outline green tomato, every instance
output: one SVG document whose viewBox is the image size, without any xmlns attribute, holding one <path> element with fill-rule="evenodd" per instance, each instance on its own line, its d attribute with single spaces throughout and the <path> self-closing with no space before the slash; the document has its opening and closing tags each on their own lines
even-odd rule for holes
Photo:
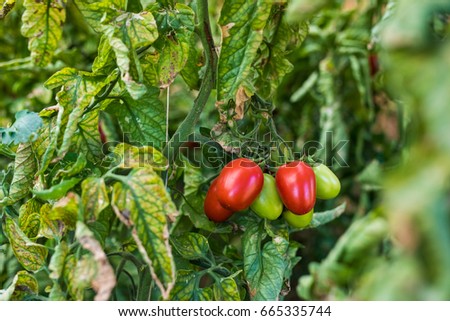
<svg viewBox="0 0 450 321">
<path fill-rule="evenodd" d="M 283 211 L 283 216 L 287 223 L 291 226 L 297 228 L 305 228 L 311 223 L 313 216 L 314 209 L 309 212 L 305 214 L 299 215 L 295 214 L 288 210 Z"/>
<path fill-rule="evenodd" d="M 250 207 L 258 216 L 271 220 L 275 220 L 281 215 L 283 208 L 283 204 L 278 194 L 274 177 L 269 174 L 264 174 L 264 182 L 262 190 Z"/>
<path fill-rule="evenodd" d="M 340 181 L 336 175 L 324 164 L 319 164 L 321 165 L 312 167 L 316 177 L 316 197 L 320 199 L 330 199 L 334 198 L 339 194 L 341 187 Z"/>
</svg>

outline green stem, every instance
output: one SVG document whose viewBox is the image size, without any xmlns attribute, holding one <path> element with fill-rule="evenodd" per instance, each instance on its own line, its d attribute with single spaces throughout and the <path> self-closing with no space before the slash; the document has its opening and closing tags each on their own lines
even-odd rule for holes
<svg viewBox="0 0 450 321">
<path fill-rule="evenodd" d="M 175 159 L 179 148 L 183 142 L 187 141 L 189 137 L 194 131 L 204 107 L 208 100 L 212 90 L 215 86 L 217 63 L 218 59 L 211 30 L 208 9 L 208 0 L 199 0 L 197 3 L 198 27 L 198 33 L 205 51 L 206 65 L 206 69 L 204 77 L 202 81 L 198 95 L 191 110 L 188 114 L 164 149 L 164 153 L 169 160 L 170 164 Z"/>
<path fill-rule="evenodd" d="M 294 160 L 294 156 L 292 151 L 291 149 L 281 136 L 278 134 L 273 118 L 269 118 L 267 124 L 269 129 L 271 133 L 275 138 L 279 145 L 278 146 L 278 150 L 282 153 L 284 162 L 285 161 L 289 162 Z M 286 158 L 285 151 L 287 154 L 287 160 Z"/>
<path fill-rule="evenodd" d="M 105 100 L 114 88 L 116 84 L 119 79 L 119 74 L 117 77 L 113 79 L 110 83 L 105 86 L 105 90 L 94 98 L 91 103 L 87 106 L 83 113 L 84 114 L 85 114 L 91 111 L 100 101 Z"/>
</svg>

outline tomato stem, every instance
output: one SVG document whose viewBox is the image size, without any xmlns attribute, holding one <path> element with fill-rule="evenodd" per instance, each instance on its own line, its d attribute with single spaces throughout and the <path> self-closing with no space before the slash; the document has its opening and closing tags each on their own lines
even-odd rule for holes
<svg viewBox="0 0 450 321">
<path fill-rule="evenodd" d="M 205 106 L 212 90 L 215 86 L 216 82 L 216 71 L 218 58 L 211 30 L 208 8 L 208 0 L 197 0 L 198 29 L 197 27 L 198 33 L 205 51 L 206 68 L 204 77 L 201 84 L 197 98 L 195 99 L 193 107 L 178 128 L 175 133 L 165 147 L 164 153 L 171 164 L 175 158 L 182 143 L 188 140 L 189 135 L 193 133 L 196 125 Z"/>
</svg>

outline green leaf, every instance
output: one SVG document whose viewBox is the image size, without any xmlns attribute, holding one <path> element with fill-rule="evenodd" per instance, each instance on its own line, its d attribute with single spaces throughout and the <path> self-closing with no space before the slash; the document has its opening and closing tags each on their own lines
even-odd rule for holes
<svg viewBox="0 0 450 321">
<path fill-rule="evenodd" d="M 143 75 L 140 63 L 136 53 L 136 49 L 152 44 L 158 37 L 158 32 L 155 20 L 152 14 L 146 10 L 138 14 L 132 13 L 125 13 L 117 16 L 111 24 L 104 26 L 102 31 L 107 37 L 116 57 L 116 61 L 121 74 L 121 79 L 125 85 L 130 96 L 134 99 L 138 99 L 144 95 L 146 91 L 146 87 L 143 83 Z"/>
<path fill-rule="evenodd" d="M 344 203 L 333 209 L 327 211 L 314 213 L 313 217 L 311 222 L 307 228 L 316 228 L 320 226 L 328 223 L 342 215 L 344 212 L 346 207 L 346 203 Z"/>
<path fill-rule="evenodd" d="M 171 296 L 171 300 L 176 301 L 208 301 L 212 300 L 213 296 L 213 292 L 211 288 L 199 288 L 199 282 L 202 275 L 194 271 L 188 270 L 178 270 L 177 272 L 176 283 L 172 291 Z"/>
<path fill-rule="evenodd" d="M 1 19 L 5 18 L 8 13 L 14 8 L 16 1 L 14 0 L 5 0 L 0 10 L 0 19 Z"/>
<path fill-rule="evenodd" d="M 62 241 L 62 242 L 58 244 L 55 248 L 55 251 L 51 258 L 50 262 L 48 267 L 50 271 L 49 277 L 54 280 L 58 280 L 62 275 L 66 258 L 68 256 L 69 252 L 69 248 L 66 242 Z"/>
<path fill-rule="evenodd" d="M 184 215 L 188 216 L 193 224 L 197 228 L 203 229 L 207 231 L 212 232 L 216 230 L 216 224 L 209 220 L 205 213 L 203 208 L 204 202 L 204 198 L 196 193 L 192 193 L 184 197 L 185 198 L 180 208 L 180 212 Z"/>
<path fill-rule="evenodd" d="M 113 18 L 117 16 L 118 13 L 123 13 L 126 9 L 126 0 L 103 0 L 97 1 L 90 3 L 87 1 L 83 1 L 77 0 L 76 2 L 77 6 L 81 12 L 85 19 L 94 30 L 99 33 L 103 31 L 104 25 L 110 23 Z"/>
<path fill-rule="evenodd" d="M 124 143 L 120 143 L 114 148 L 113 152 L 116 158 L 115 165 L 121 168 L 134 168 L 147 167 L 151 168 L 155 170 L 166 170 L 168 165 L 167 160 L 161 152 L 154 148 L 150 146 L 144 146 L 138 147 L 134 146 Z"/>
<path fill-rule="evenodd" d="M 98 111 L 92 111 L 82 116 L 77 129 L 72 138 L 72 144 L 71 148 L 78 153 L 82 153 L 86 156 L 87 160 L 95 164 L 99 162 L 104 156 L 102 149 L 102 144 L 98 130 Z"/>
<path fill-rule="evenodd" d="M 185 195 L 187 195 L 198 192 L 200 187 L 203 183 L 207 182 L 207 180 L 203 174 L 201 168 L 195 166 L 190 163 L 188 159 L 183 159 L 184 171 L 184 176 L 183 178 Z"/>
<path fill-rule="evenodd" d="M 364 189 L 368 191 L 381 189 L 383 184 L 383 170 L 382 166 L 378 160 L 373 160 L 357 175 L 356 180 L 361 184 Z"/>
<path fill-rule="evenodd" d="M 161 149 L 165 140 L 165 112 L 163 104 L 159 99 L 159 90 L 156 88 L 149 88 L 146 94 L 140 100 L 134 100 L 130 95 L 126 94 L 120 100 L 116 100 L 109 104 L 105 111 L 117 117 L 124 133 L 129 135 L 131 143 L 138 146 L 152 146 L 158 149 Z"/>
<path fill-rule="evenodd" d="M 16 156 L 14 166 L 14 175 L 12 181 L 10 185 L 9 194 L 5 202 L 10 204 L 14 203 L 28 195 L 33 184 L 34 179 L 37 169 L 37 164 L 31 143 L 25 144 L 20 144 L 16 152 Z"/>
<path fill-rule="evenodd" d="M 258 51 L 258 58 L 254 65 L 258 72 L 259 76 L 255 84 L 259 94 L 265 97 L 272 98 L 276 90 L 283 80 L 285 75 L 289 73 L 293 70 L 293 65 L 287 58 L 291 51 L 301 44 L 306 37 L 308 30 L 308 25 L 305 23 L 299 26 L 296 24 L 288 24 L 285 19 L 284 12 L 279 6 L 273 6 L 273 13 L 264 30 L 264 41 L 261 45 Z"/>
<path fill-rule="evenodd" d="M 109 198 L 105 183 L 103 178 L 89 177 L 82 182 L 81 186 L 82 190 L 81 198 L 82 204 L 83 202 L 85 217 L 86 215 L 88 221 L 99 218 L 100 212 L 106 208 L 109 204 Z"/>
<path fill-rule="evenodd" d="M 193 167 L 186 159 L 184 162 L 184 173 L 185 195 L 180 210 L 182 214 L 188 216 L 195 227 L 211 232 L 216 231 L 217 225 L 208 219 L 203 209 L 204 199 L 199 191 L 200 185 L 205 182 L 205 178 L 202 173 L 200 168 Z"/>
<path fill-rule="evenodd" d="M 59 183 L 45 190 L 32 190 L 33 194 L 38 198 L 46 201 L 59 199 L 66 195 L 68 191 L 72 189 L 75 186 L 81 181 L 81 178 L 71 178 L 69 179 L 64 179 Z"/>
<path fill-rule="evenodd" d="M 173 81 L 178 74 L 184 67 L 188 59 L 194 31 L 195 27 L 194 12 L 189 6 L 180 3 L 176 3 L 174 10 L 159 10 L 155 12 L 156 18 L 158 22 L 160 36 L 155 45 L 159 53 L 159 60 L 157 63 L 157 69 L 160 88 L 167 88 Z"/>
<path fill-rule="evenodd" d="M 61 105 L 57 105 L 58 111 L 57 118 L 55 123 L 49 122 L 48 126 L 50 127 L 48 136 L 49 140 L 47 146 L 45 138 L 45 133 L 41 134 L 42 135 L 35 145 L 39 143 L 39 149 L 43 149 L 45 145 L 45 150 L 40 160 L 39 169 L 37 176 L 43 174 L 48 167 L 53 157 L 56 150 L 59 136 L 62 124 L 62 118 L 64 113 L 64 109 Z"/>
<path fill-rule="evenodd" d="M 26 143 L 32 141 L 36 139 L 38 130 L 42 127 L 43 123 L 42 120 L 37 113 L 32 112 L 25 110 L 23 110 L 16 113 L 15 118 L 16 120 L 12 126 L 8 128 L 0 128 L 0 132 L 2 140 L 1 143 L 7 145 L 12 143 L 16 145 L 22 143 Z"/>
<path fill-rule="evenodd" d="M 183 68 L 187 61 L 189 52 L 189 43 L 180 42 L 180 39 L 178 42 L 169 38 L 165 42 L 160 54 L 160 58 L 158 62 L 158 71 L 160 84 L 160 88 L 164 89 L 168 87 L 175 79 L 178 74 Z"/>
<path fill-rule="evenodd" d="M 67 301 L 66 293 L 62 290 L 60 285 L 58 282 L 54 282 L 49 294 L 49 300 L 54 301 Z"/>
<path fill-rule="evenodd" d="M 193 260 L 203 258 L 207 258 L 209 251 L 209 245 L 207 239 L 203 235 L 196 233 L 189 233 L 182 235 L 178 235 L 171 239 L 173 246 L 182 257 L 188 260 Z"/>
<path fill-rule="evenodd" d="M 67 166 L 63 169 L 58 170 L 56 174 L 54 175 L 53 180 L 59 179 L 61 177 L 65 178 L 69 178 L 78 174 L 81 173 L 86 166 L 87 165 L 87 161 L 86 156 L 82 153 L 78 154 L 80 155 L 74 155 L 75 158 L 76 156 L 75 162 L 72 162 Z"/>
<path fill-rule="evenodd" d="M 174 264 L 170 245 L 169 244 L 169 236 L 166 215 L 173 218 L 177 213 L 176 208 L 164 187 L 163 181 L 154 171 L 149 168 L 140 168 L 133 171 L 114 185 L 112 200 L 112 206 L 117 216 L 128 226 L 133 228 L 133 236 L 144 259 L 150 266 L 153 278 L 156 284 L 161 291 L 163 297 L 167 299 L 174 282 Z"/>
<path fill-rule="evenodd" d="M 46 263 L 46 259 L 48 252 L 46 248 L 39 244 L 34 243 L 22 232 L 14 220 L 10 217 L 6 216 L 4 224 L 3 229 L 10 243 L 15 256 L 21 265 L 26 269 L 30 271 L 37 271 L 41 269 Z"/>
<path fill-rule="evenodd" d="M 2 155 L 9 158 L 14 159 L 16 155 L 14 151 L 12 150 L 7 146 L 0 143 L 0 155 Z"/>
<path fill-rule="evenodd" d="M 57 201 L 52 207 L 52 208 L 48 215 L 48 219 L 55 221 L 56 220 L 63 222 L 65 226 L 69 229 L 75 229 L 76 222 L 79 216 L 79 211 L 82 210 L 80 197 L 76 194 L 71 192 L 66 196 Z"/>
<path fill-rule="evenodd" d="M 289 247 L 289 242 L 285 239 L 281 237 L 277 237 L 262 246 L 262 242 L 265 237 L 261 224 L 257 223 L 250 223 L 245 230 L 242 241 L 243 245 L 244 269 L 245 278 L 249 286 L 250 296 L 252 300 L 278 300 L 284 283 L 285 270 L 289 265 L 289 261 L 287 255 Z"/>
<path fill-rule="evenodd" d="M 14 277 L 12 283 L 5 291 L 0 293 L 0 301 L 21 301 L 29 295 L 38 295 L 38 283 L 33 275 L 25 271 L 19 271 Z"/>
<path fill-rule="evenodd" d="M 66 125 L 61 145 L 58 151 L 59 158 L 63 158 L 65 155 L 73 145 L 73 140 L 78 128 L 79 123 L 84 113 L 84 107 L 76 106 L 68 115 L 67 123 Z"/>
<path fill-rule="evenodd" d="M 319 74 L 315 71 L 316 72 L 312 72 L 310 76 L 305 81 L 300 88 L 295 91 L 292 95 L 290 99 L 292 103 L 298 102 L 300 100 L 313 88 L 317 81 L 319 76 Z"/>
<path fill-rule="evenodd" d="M 200 70 L 203 64 L 202 59 L 202 55 L 200 51 L 197 47 L 197 40 L 195 36 L 192 36 L 189 45 L 189 49 L 188 58 L 183 69 L 181 71 L 181 75 L 186 83 L 190 89 L 194 90 L 198 90 L 200 87 Z"/>
<path fill-rule="evenodd" d="M 92 68 L 93 73 L 98 74 L 107 75 L 117 68 L 115 54 L 109 42 L 108 38 L 104 35 L 101 36 L 100 41 L 98 48 L 98 53 L 93 63 Z"/>
<path fill-rule="evenodd" d="M 78 220 L 75 235 L 82 247 L 92 253 L 92 258 L 94 259 L 97 266 L 95 274 L 91 281 L 92 287 L 96 293 L 94 300 L 99 301 L 104 301 L 108 300 L 116 284 L 116 281 L 114 271 L 109 262 L 107 257 L 100 244 L 94 237 L 94 235 L 85 224 Z"/>
<path fill-rule="evenodd" d="M 218 301 L 241 301 L 238 287 L 234 278 L 231 276 L 226 278 L 221 278 L 214 283 L 213 287 L 214 299 Z"/>
<path fill-rule="evenodd" d="M 311 18 L 315 14 L 328 5 L 334 4 L 332 0 L 316 0 L 312 2 L 308 0 L 292 0 L 289 5 L 287 11 L 287 17 L 289 22 L 294 23 L 300 23 L 307 19 Z"/>
<path fill-rule="evenodd" d="M 273 1 L 267 0 L 248 1 L 242 0 L 226 0 L 223 6 L 219 23 L 222 29 L 222 45 L 218 67 L 218 89 L 217 100 L 222 103 L 226 103 L 230 99 L 236 100 L 238 106 L 241 99 L 237 99 L 238 90 L 243 90 L 246 92 L 251 89 L 246 83 L 250 78 L 252 70 L 252 64 L 256 56 L 259 47 L 263 38 L 263 30 L 269 17 Z"/>
<path fill-rule="evenodd" d="M 85 108 L 91 103 L 96 95 L 108 84 L 116 78 L 116 74 L 113 73 L 107 77 L 94 75 L 91 73 L 80 71 L 73 68 L 65 68 L 56 73 L 45 83 L 46 87 L 51 89 L 62 86 L 57 95 L 57 102 L 66 109 L 64 118 L 68 116 L 67 124 L 64 133 L 62 143 L 59 149 L 58 153 L 61 158 L 67 153 L 73 143 L 72 139 L 79 128 L 79 123 L 88 116 L 84 115 Z M 95 135 L 96 130 L 90 134 Z"/>
<path fill-rule="evenodd" d="M 33 62 L 38 66 L 43 67 L 47 65 L 51 62 L 53 54 L 57 47 L 62 34 L 62 27 L 65 21 L 66 15 L 65 7 L 62 1 L 56 0 L 39 1 L 31 0 L 25 0 L 24 3 L 25 10 L 22 16 L 22 25 L 21 29 L 22 35 L 29 38 L 28 50 L 29 48 Z"/>
<path fill-rule="evenodd" d="M 33 198 L 20 207 L 19 214 L 19 222 L 18 220 L 19 227 L 24 233 L 28 238 L 34 238 L 38 235 L 40 227 L 40 216 L 39 214 L 42 203 Z"/>
<path fill-rule="evenodd" d="M 76 108 L 82 109 L 83 110 L 108 82 L 106 80 L 105 76 L 100 76 L 73 68 L 66 67 L 52 75 L 46 82 L 45 85 L 48 89 L 54 89 L 61 86 L 61 90 L 58 92 L 57 97 L 58 103 L 70 112 Z"/>
<path fill-rule="evenodd" d="M 349 59 L 352 72 L 358 91 L 360 95 L 361 105 L 366 106 L 373 108 L 373 100 L 372 98 L 373 94 L 371 90 L 371 85 L 370 72 L 368 69 L 368 59 L 369 59 L 367 55 L 360 57 L 354 55 L 350 55 L 348 59 Z"/>
</svg>

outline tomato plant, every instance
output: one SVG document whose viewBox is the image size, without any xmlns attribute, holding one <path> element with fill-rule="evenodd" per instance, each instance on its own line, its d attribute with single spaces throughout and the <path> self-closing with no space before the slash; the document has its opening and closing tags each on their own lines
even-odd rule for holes
<svg viewBox="0 0 450 321">
<path fill-rule="evenodd" d="M 243 158 L 239 158 L 228 163 L 222 170 L 217 180 L 217 198 L 224 208 L 234 211 L 238 211 L 243 210 L 249 207 L 260 193 L 263 187 L 264 181 L 263 173 L 260 167 L 254 162 L 248 159 Z"/>
<path fill-rule="evenodd" d="M 325 164 L 321 164 L 312 167 L 315 175 L 316 181 L 316 197 L 320 199 L 330 199 L 334 198 L 339 194 L 341 187 L 340 182 L 338 178 Z"/>
<path fill-rule="evenodd" d="M 316 182 L 315 175 L 311 167 L 304 162 L 300 161 L 294 161 L 281 166 L 278 170 L 275 177 L 277 189 L 282 200 L 287 209 L 296 214 L 305 214 L 312 210 L 315 204 L 316 198 Z"/>
<path fill-rule="evenodd" d="M 266 219 L 273 220 L 277 219 L 281 214 L 283 210 L 283 204 L 277 192 L 275 179 L 272 175 L 265 173 L 264 176 L 264 182 L 262 190 L 250 207 L 255 213 L 261 217 Z"/>
<path fill-rule="evenodd" d="M 288 0 L 284 1 L 204 0 L 114 0 L 6 1 L 0 5 L 0 300 L 250 300 L 343 299 L 448 300 L 450 296 L 449 164 L 449 82 L 448 63 L 450 21 L 446 1 L 371 0 Z M 318 167 L 307 166 L 314 161 L 324 164 Z"/>
</svg>

